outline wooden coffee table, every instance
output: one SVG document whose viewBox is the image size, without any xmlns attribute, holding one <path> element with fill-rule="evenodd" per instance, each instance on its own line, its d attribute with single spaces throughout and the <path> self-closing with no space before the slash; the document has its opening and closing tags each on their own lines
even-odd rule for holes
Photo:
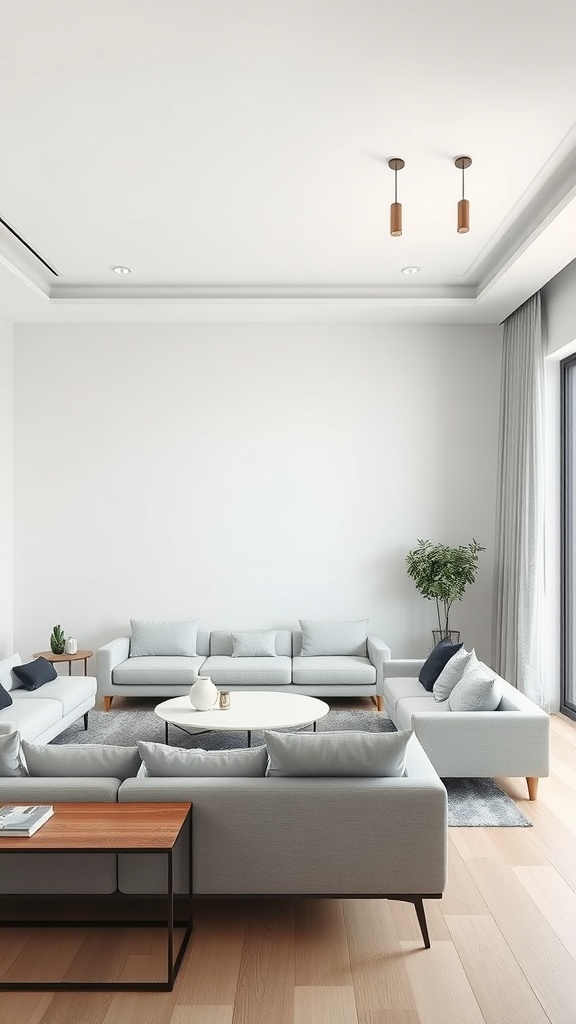
<svg viewBox="0 0 576 1024">
<path fill-rule="evenodd" d="M 193 707 L 188 696 L 172 698 L 156 705 L 155 714 L 165 721 L 165 738 L 168 743 L 168 725 L 172 724 L 190 733 L 202 731 L 247 731 L 247 745 L 251 746 L 251 735 L 254 730 L 283 728 L 311 724 L 315 731 L 317 720 L 325 716 L 330 709 L 328 704 L 320 699 L 300 694 L 264 691 L 231 691 L 231 707 L 225 710 L 215 707 L 207 711 L 199 711 Z"/>
<path fill-rule="evenodd" d="M 192 805 L 186 802 L 144 803 L 54 803 L 54 814 L 31 838 L 0 837 L 0 853 L 21 857 L 27 854 L 57 853 L 64 854 L 101 853 L 105 852 L 157 854 L 165 858 L 167 869 L 166 914 L 167 958 L 167 976 L 165 982 L 23 981 L 0 981 L 0 990 L 116 990 L 135 991 L 144 990 L 171 991 L 190 937 L 192 928 L 192 849 L 190 832 Z M 174 846 L 187 825 L 189 840 L 188 877 L 188 918 L 183 924 L 185 932 L 174 961 L 174 898 L 173 877 Z M 143 926 L 157 926 L 165 923 L 157 921 L 59 920 L 39 921 L 34 925 L 54 927 L 60 925 L 112 927 Z M 0 927 L 30 927 L 30 921 L 0 921 Z"/>
</svg>

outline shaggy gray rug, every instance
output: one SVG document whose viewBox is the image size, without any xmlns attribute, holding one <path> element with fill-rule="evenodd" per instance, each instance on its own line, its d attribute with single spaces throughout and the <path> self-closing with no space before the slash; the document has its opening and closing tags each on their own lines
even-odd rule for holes
<svg viewBox="0 0 576 1024">
<path fill-rule="evenodd" d="M 452 826 L 532 826 L 531 822 L 509 796 L 491 779 L 465 779 L 444 779 L 448 795 L 448 823 Z M 85 743 L 105 743 L 131 746 L 139 739 L 164 743 L 164 724 L 150 708 L 127 710 L 112 708 L 109 712 L 91 711 L 89 717 L 89 728 L 85 732 L 81 719 L 53 740 L 52 744 Z M 392 722 L 378 711 L 361 711 L 332 710 L 317 723 L 317 731 L 345 731 L 394 732 L 395 728 Z M 205 731 L 188 734 L 173 726 L 169 726 L 169 741 L 172 745 L 186 748 L 201 747 L 208 750 L 246 747 L 247 737 L 246 731 L 218 732 Z M 255 746 L 263 742 L 262 733 L 254 730 L 251 743 Z"/>
</svg>

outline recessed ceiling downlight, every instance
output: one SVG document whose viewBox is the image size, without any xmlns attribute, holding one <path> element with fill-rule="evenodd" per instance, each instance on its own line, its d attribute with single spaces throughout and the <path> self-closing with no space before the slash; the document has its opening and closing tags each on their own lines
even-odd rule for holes
<svg viewBox="0 0 576 1024">
<path fill-rule="evenodd" d="M 421 271 L 421 267 L 417 266 L 407 266 L 403 268 L 402 267 L 401 272 L 406 275 L 411 275 L 416 274 Z"/>
<path fill-rule="evenodd" d="M 122 275 L 126 275 L 132 272 L 131 268 L 123 266 L 118 265 L 116 266 L 112 266 L 110 269 L 117 274 Z"/>
</svg>

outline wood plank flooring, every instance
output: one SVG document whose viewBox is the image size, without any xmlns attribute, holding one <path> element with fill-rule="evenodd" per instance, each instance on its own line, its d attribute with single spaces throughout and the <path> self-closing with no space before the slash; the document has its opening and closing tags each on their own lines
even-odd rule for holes
<svg viewBox="0 0 576 1024">
<path fill-rule="evenodd" d="M 552 719 L 552 770 L 550 778 L 541 780 L 536 803 L 527 801 L 525 780 L 498 780 L 535 824 L 532 829 L 451 828 L 449 840 L 449 885 L 443 900 L 426 905 L 433 948 L 424 951 L 412 907 L 375 900 L 208 901 L 197 904 L 194 933 L 173 993 L 0 993 L 1 1024 L 385 1024 L 576 1024 L 576 723 L 556 715 Z M 0 928 L 0 977 L 35 976 L 42 971 L 60 972 L 63 977 L 155 978 L 164 968 L 162 929 L 39 929 L 29 926 L 16 930 Z"/>
</svg>

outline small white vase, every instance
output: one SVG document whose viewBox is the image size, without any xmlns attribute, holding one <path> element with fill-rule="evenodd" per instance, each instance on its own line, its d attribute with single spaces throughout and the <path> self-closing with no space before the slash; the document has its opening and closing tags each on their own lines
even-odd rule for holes
<svg viewBox="0 0 576 1024">
<path fill-rule="evenodd" d="M 216 702 L 218 698 L 218 691 L 216 687 L 209 676 L 198 676 L 195 682 L 192 686 L 189 694 L 191 703 L 197 710 L 202 711 L 209 710 Z"/>
<path fill-rule="evenodd" d="M 76 654 L 78 650 L 78 645 L 76 639 L 72 637 L 68 637 L 65 642 L 65 654 Z"/>
</svg>

